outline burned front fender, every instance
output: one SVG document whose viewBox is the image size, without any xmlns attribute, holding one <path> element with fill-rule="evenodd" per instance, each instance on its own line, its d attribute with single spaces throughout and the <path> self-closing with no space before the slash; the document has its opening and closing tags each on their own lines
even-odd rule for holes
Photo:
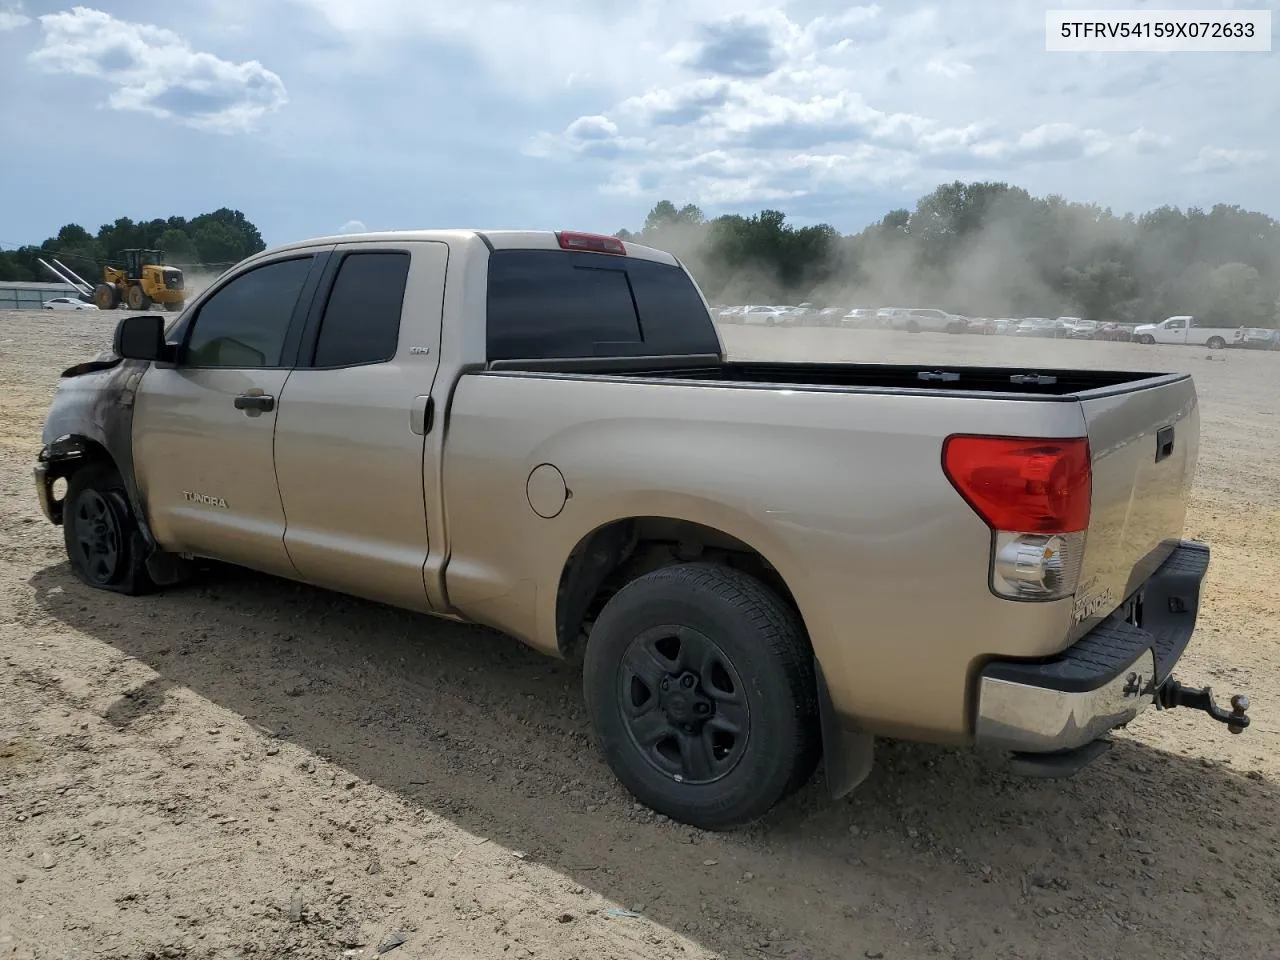
<svg viewBox="0 0 1280 960">
<path fill-rule="evenodd" d="M 52 523 L 61 523 L 61 504 L 52 495 L 52 482 L 73 472 L 90 459 L 108 457 L 119 473 L 144 536 L 150 546 L 154 541 L 146 521 L 147 512 L 139 497 L 132 453 L 133 410 L 137 387 L 149 364 L 145 361 L 124 360 L 111 355 L 102 356 L 64 371 L 44 424 L 41 450 L 35 469 L 42 510 Z"/>
</svg>

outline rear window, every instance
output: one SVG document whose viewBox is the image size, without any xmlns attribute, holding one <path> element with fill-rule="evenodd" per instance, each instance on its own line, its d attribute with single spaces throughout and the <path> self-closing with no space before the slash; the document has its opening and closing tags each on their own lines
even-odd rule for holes
<svg viewBox="0 0 1280 960">
<path fill-rule="evenodd" d="M 500 250 L 490 255 L 488 284 L 487 351 L 489 360 L 535 360 L 589 357 L 702 354 L 719 352 L 719 344 L 710 315 L 689 276 L 678 267 L 646 260 L 602 254 L 545 250 Z"/>
</svg>

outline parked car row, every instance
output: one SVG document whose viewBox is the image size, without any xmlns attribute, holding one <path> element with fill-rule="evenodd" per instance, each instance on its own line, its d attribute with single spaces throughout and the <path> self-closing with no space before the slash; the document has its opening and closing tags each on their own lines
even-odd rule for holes
<svg viewBox="0 0 1280 960">
<path fill-rule="evenodd" d="M 818 307 L 804 302 L 796 306 L 758 305 L 714 305 L 712 309 L 720 323 L 777 326 L 821 326 L 857 329 L 890 329 L 908 332 L 937 332 L 1028 337 L 1193 345 L 1217 349 L 1233 347 L 1280 350 L 1280 332 L 1266 328 L 1214 327 L 1191 316 L 1174 316 L 1156 324 L 1131 324 L 1071 316 L 1012 318 L 968 317 L 934 308 L 908 308 L 894 307 L 866 308 Z"/>
<path fill-rule="evenodd" d="M 874 329 L 894 329 L 909 332 L 936 332 L 959 333 L 967 332 L 967 317 L 934 308 L 915 308 L 893 307 L 869 308 L 818 307 L 807 302 L 795 306 L 764 305 L 712 306 L 718 322 L 751 325 L 784 326 L 820 326 Z"/>
</svg>

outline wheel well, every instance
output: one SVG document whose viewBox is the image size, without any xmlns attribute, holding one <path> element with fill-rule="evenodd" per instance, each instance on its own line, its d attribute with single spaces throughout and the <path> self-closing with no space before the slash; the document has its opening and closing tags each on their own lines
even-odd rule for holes
<svg viewBox="0 0 1280 960">
<path fill-rule="evenodd" d="M 712 527 L 683 520 L 660 517 L 634 517 L 608 523 L 584 537 L 572 551 L 562 570 L 557 593 L 557 640 L 560 653 L 567 657 L 577 650 L 606 601 L 632 580 L 659 568 L 696 560 L 722 563 L 757 577 L 798 613 L 798 605 L 782 577 L 763 555 L 746 543 Z"/>
<path fill-rule="evenodd" d="M 46 469 L 45 480 L 49 485 L 51 513 L 55 524 L 61 524 L 66 489 L 65 485 L 72 475 L 89 466 L 101 464 L 115 465 L 114 459 L 103 445 L 93 439 L 80 435 L 72 434 L 58 438 L 47 445 L 41 453 L 40 458 Z M 60 486 L 58 480 L 64 481 Z"/>
</svg>

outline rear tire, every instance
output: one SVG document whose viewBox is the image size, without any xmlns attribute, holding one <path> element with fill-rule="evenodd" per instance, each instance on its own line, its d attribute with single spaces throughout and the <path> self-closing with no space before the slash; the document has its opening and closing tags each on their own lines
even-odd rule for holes
<svg viewBox="0 0 1280 960">
<path fill-rule="evenodd" d="M 732 829 L 761 817 L 806 782 L 816 768 L 821 748 L 813 655 L 798 615 L 761 582 L 739 571 L 712 563 L 689 563 L 662 568 L 633 580 L 609 600 L 591 630 L 584 662 L 584 695 L 599 748 L 619 781 L 644 805 L 677 821 L 708 830 Z"/>
<path fill-rule="evenodd" d="M 1215 335 L 1207 341 L 1208 348 L 1212 350 L 1218 350 L 1226 348 L 1226 343 L 1224 339 Z"/>
<path fill-rule="evenodd" d="M 132 510 L 122 480 L 114 467 L 107 464 L 91 464 L 83 467 L 69 478 L 62 513 L 64 544 L 73 574 L 82 582 L 96 589 L 132 595 L 148 592 L 155 587 L 145 565 L 147 546 Z"/>
<path fill-rule="evenodd" d="M 916 334 L 920 332 L 920 327 L 917 321 L 911 320 L 906 323 L 905 328 L 908 333 Z"/>
</svg>

